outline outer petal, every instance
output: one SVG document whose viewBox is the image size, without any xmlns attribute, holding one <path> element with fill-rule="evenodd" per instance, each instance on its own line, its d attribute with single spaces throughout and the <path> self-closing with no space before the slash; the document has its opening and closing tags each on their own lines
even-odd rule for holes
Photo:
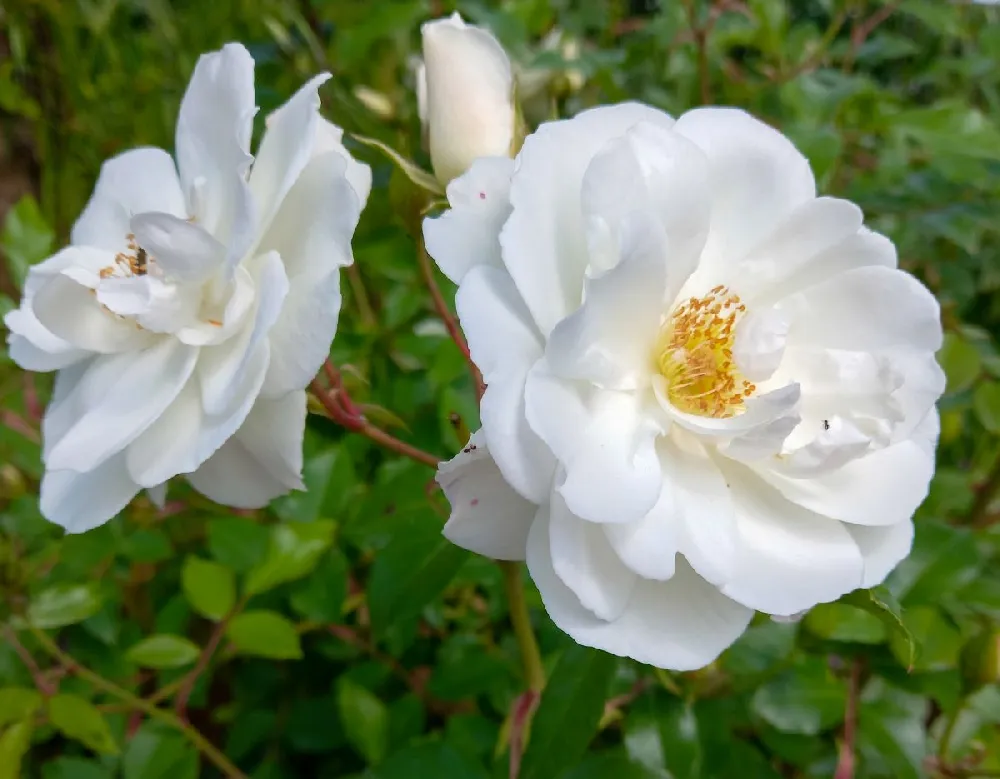
<svg viewBox="0 0 1000 779">
<path fill-rule="evenodd" d="M 585 171 L 596 153 L 607 143 L 642 121 L 669 128 L 674 122 L 667 114 L 640 104 L 625 103 L 586 111 L 571 119 L 544 124 L 527 138 L 518 156 L 510 194 L 513 210 L 500 235 L 504 262 L 542 334 L 546 336 L 556 323 L 577 308 L 581 300 L 585 273 L 589 260 L 586 229 L 580 197 Z"/>
<path fill-rule="evenodd" d="M 815 182 L 807 160 L 784 135 L 740 110 L 727 108 L 701 108 L 687 112 L 678 119 L 674 130 L 702 149 L 709 162 L 713 198 L 709 236 L 703 251 L 700 270 L 720 281 L 727 267 L 738 261 L 763 238 L 771 233 L 801 205 L 815 197 Z"/>
<path fill-rule="evenodd" d="M 197 490 L 218 503 L 241 508 L 257 508 L 292 489 L 301 489 L 302 445 L 306 408 L 304 391 L 298 391 L 274 400 L 258 399 L 239 431 L 194 472 L 188 475 L 188 480 Z"/>
<path fill-rule="evenodd" d="M 262 244 L 262 250 L 274 250 L 280 255 L 289 278 L 289 287 L 278 317 L 268 335 L 272 346 L 271 363 L 263 392 L 270 396 L 304 388 L 315 375 L 326 358 L 336 331 L 341 305 L 340 268 L 352 263 L 351 240 L 360 215 L 360 202 L 345 174 L 345 161 L 339 154 L 328 153 L 311 161 L 285 199 Z"/>
<path fill-rule="evenodd" d="M 3 321 L 9 332 L 8 339 L 8 352 L 12 360 L 24 370 L 35 371 L 51 371 L 66 367 L 86 357 L 89 352 L 77 348 L 62 339 L 55 336 L 41 325 L 30 308 L 25 307 L 8 312 Z"/>
<path fill-rule="evenodd" d="M 154 148 L 138 148 L 127 151 L 104 162 L 93 193 L 87 205 L 75 224 L 71 234 L 71 242 L 75 245 L 99 248 L 114 253 L 126 251 L 131 218 L 135 215 L 147 212 L 162 212 L 186 219 L 189 215 L 173 160 L 165 151 Z"/>
<path fill-rule="evenodd" d="M 312 156 L 320 124 L 318 88 L 330 78 L 329 72 L 314 77 L 273 114 L 265 132 L 249 180 L 249 187 L 258 208 L 261 229 L 267 229 L 286 195 L 295 183 Z"/>
<path fill-rule="evenodd" d="M 372 174 L 370 166 L 355 159 L 346 148 L 342 141 L 344 130 L 321 116 L 320 115 L 313 150 L 314 160 L 328 153 L 333 152 L 344 159 L 346 164 L 346 177 L 355 193 L 362 211 L 365 206 L 369 196 L 372 184 Z"/>
<path fill-rule="evenodd" d="M 475 160 L 465 174 L 451 181 L 446 190 L 451 208 L 439 217 L 424 219 L 423 233 L 427 251 L 445 275 L 456 284 L 460 284 L 468 270 L 477 265 L 488 265 L 500 268 L 502 263 L 499 235 L 504 224 L 511 212 L 509 197 L 510 181 L 514 165 L 513 161 L 504 157 L 486 157 Z"/>
<path fill-rule="evenodd" d="M 782 492 L 786 498 L 812 511 L 852 524 L 879 526 L 893 525 L 909 519 L 926 496 L 934 470 L 934 455 L 912 440 L 907 440 L 853 460 L 832 472 L 804 479 L 789 478 L 761 468 L 760 475 Z"/>
<path fill-rule="evenodd" d="M 859 547 L 864 561 L 864 571 L 861 586 L 867 588 L 881 584 L 888 575 L 910 553 L 914 535 L 914 526 L 912 521 L 906 520 L 889 526 L 879 527 L 868 527 L 848 524 L 847 529 Z"/>
<path fill-rule="evenodd" d="M 552 496 L 549 508 L 549 536 L 552 564 L 557 576 L 576 596 L 583 607 L 601 620 L 610 621 L 619 617 L 623 612 L 638 581 L 637 574 L 625 565 L 613 549 L 600 526 L 577 517 L 569 510 L 557 491 Z"/>
<path fill-rule="evenodd" d="M 717 589 L 703 580 L 681 559 L 674 577 L 666 582 L 639 580 L 623 613 L 614 622 L 602 620 L 583 607 L 579 600 L 557 575 L 553 567 L 550 545 L 547 509 L 542 506 L 529 534 L 527 564 L 547 611 L 557 626 L 579 643 L 662 668 L 678 670 L 694 670 L 709 664 L 742 634 L 753 615 L 752 611 L 723 596 Z"/>
<path fill-rule="evenodd" d="M 502 270 L 481 265 L 468 272 L 455 300 L 462 325 L 468 339 L 471 353 L 488 386 L 481 403 L 483 431 L 491 453 L 505 478 L 517 492 L 530 501 L 540 503 L 546 499 L 550 490 L 554 463 L 543 443 L 530 428 L 525 417 L 525 382 L 528 370 L 542 356 L 540 339 L 509 277 Z"/>
<path fill-rule="evenodd" d="M 451 460 L 440 465 L 436 479 L 451 503 L 451 515 L 443 530 L 444 536 L 457 545 L 479 554 L 496 559 L 521 561 L 525 558 L 528 533 L 536 512 L 537 507 L 516 493 L 505 480 L 487 448 L 483 430 L 473 434 L 465 448 Z"/>
<path fill-rule="evenodd" d="M 634 389 L 648 385 L 654 343 L 658 333 L 667 281 L 667 238 L 658 220 L 646 213 L 635 212 L 624 218 L 620 235 L 622 259 L 619 264 L 595 279 L 588 279 L 585 285 L 585 301 L 579 309 L 554 327 L 546 344 L 546 357 L 554 373 L 568 379 L 584 380 L 608 389 Z"/>
<path fill-rule="evenodd" d="M 936 352 L 942 344 L 942 330 L 939 305 L 928 289 L 908 273 L 883 267 L 865 267 L 844 272 L 782 300 L 778 305 L 790 318 L 789 344 L 864 351 L 901 347 Z"/>
<path fill-rule="evenodd" d="M 82 413 L 58 440 L 51 442 L 45 458 L 47 468 L 57 471 L 65 469 L 81 472 L 89 471 L 122 450 L 153 423 L 175 398 L 191 375 L 197 359 L 197 350 L 165 339 L 156 346 L 138 353 L 99 358 L 91 364 L 74 389 L 80 396 L 75 400 Z"/>
<path fill-rule="evenodd" d="M 857 545 L 842 523 L 806 510 L 785 499 L 775 490 L 743 468 L 729 467 L 724 471 L 732 492 L 740 539 L 734 573 L 721 588 L 725 594 L 749 607 L 771 614 L 787 616 L 825 602 L 829 602 L 861 586 L 863 575 L 863 560 Z"/>
<path fill-rule="evenodd" d="M 642 394 L 594 389 L 553 376 L 544 362 L 540 362 L 529 374 L 525 390 L 527 419 L 532 428 L 548 445 L 565 471 L 565 479 L 557 488 L 573 514 L 594 522 L 628 522 L 645 516 L 653 507 L 660 493 L 663 477 L 654 442 L 660 430 L 651 420 Z"/>
<path fill-rule="evenodd" d="M 86 473 L 64 470 L 46 470 L 40 489 L 40 511 L 47 519 L 65 528 L 68 533 L 83 533 L 105 523 L 119 513 L 139 491 L 139 486 L 129 479 L 124 463 L 124 453 L 120 453 Z"/>
</svg>

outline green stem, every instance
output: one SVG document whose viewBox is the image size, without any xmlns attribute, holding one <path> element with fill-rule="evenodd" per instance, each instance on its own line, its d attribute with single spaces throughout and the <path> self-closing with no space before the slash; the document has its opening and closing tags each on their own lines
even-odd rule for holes
<svg viewBox="0 0 1000 779">
<path fill-rule="evenodd" d="M 205 738 L 199 731 L 183 722 L 175 715 L 152 704 L 85 667 L 65 652 L 42 630 L 32 626 L 29 630 L 48 655 L 97 689 L 117 698 L 127 704 L 133 709 L 141 711 L 148 716 L 180 731 L 222 774 L 230 779 L 247 779 L 245 775 L 220 751 Z"/>
<path fill-rule="evenodd" d="M 545 685 L 545 675 L 537 642 L 531 624 L 521 575 L 520 564 L 508 561 L 500 561 L 500 565 L 503 571 L 505 587 L 513 629 L 518 642 L 526 679 L 531 690 L 539 693 Z"/>
</svg>

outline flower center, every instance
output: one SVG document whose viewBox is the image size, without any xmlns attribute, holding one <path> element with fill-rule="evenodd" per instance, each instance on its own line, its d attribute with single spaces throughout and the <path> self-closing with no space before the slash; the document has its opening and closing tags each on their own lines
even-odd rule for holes
<svg viewBox="0 0 1000 779">
<path fill-rule="evenodd" d="M 717 418 L 731 417 L 743 412 L 745 399 L 757 388 L 742 376 L 735 364 L 733 354 L 736 323 L 747 310 L 738 295 L 732 294 L 727 287 L 720 285 L 701 298 L 691 297 L 676 308 L 662 326 L 655 350 L 656 367 L 666 380 L 668 398 L 675 407 L 686 413 Z"/>
<path fill-rule="evenodd" d="M 100 278 L 141 276 L 146 275 L 149 269 L 149 256 L 145 250 L 136 243 L 134 234 L 130 233 L 126 236 L 128 251 L 116 254 L 114 263 L 99 270 Z"/>
</svg>

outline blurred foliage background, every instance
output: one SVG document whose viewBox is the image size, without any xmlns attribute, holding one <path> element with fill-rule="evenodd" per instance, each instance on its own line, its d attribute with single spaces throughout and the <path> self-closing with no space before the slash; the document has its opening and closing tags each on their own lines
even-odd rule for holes
<svg viewBox="0 0 1000 779">
<path fill-rule="evenodd" d="M 504 0 L 459 2 L 466 18 L 491 26 L 519 66 L 526 113 L 532 123 L 599 103 L 638 98 L 676 114 L 706 103 L 743 106 L 790 135 L 810 158 L 824 192 L 858 201 L 872 226 L 895 239 L 903 264 L 927 282 L 942 303 L 947 339 L 940 357 L 948 375 L 938 473 L 919 516 L 914 552 L 881 589 L 815 608 L 798 624 L 759 619 L 715 665 L 697 673 L 671 674 L 575 647 L 550 624 L 529 581 L 528 598 L 550 680 L 528 735 L 522 732 L 525 686 L 498 565 L 449 546 L 438 534 L 447 509 L 424 466 L 392 456 L 316 415 L 307 429 L 306 492 L 291 495 L 258 512 L 234 512 L 208 503 L 178 481 L 162 513 L 141 498 L 109 524 L 83 536 L 67 536 L 38 515 L 39 421 L 52 377 L 24 375 L 0 350 L 0 779 L 180 779 L 228 776 L 476 779 L 509 777 L 512 736 L 522 779 L 704 779 L 1000 777 L 1000 202 L 1000 9 L 940 0 Z M 257 61 L 258 124 L 310 74 L 327 67 L 336 76 L 323 90 L 325 114 L 350 132 L 376 137 L 424 163 L 411 71 L 421 21 L 452 10 L 453 3 L 412 0 L 5 0 L 0 15 L 0 311 L 15 306 L 26 269 L 61 244 L 89 194 L 103 158 L 138 144 L 170 147 L 179 100 L 198 55 L 233 39 L 246 43 Z M 426 294 L 411 233 L 415 200 L 406 180 L 371 148 L 352 145 L 375 170 L 375 189 L 355 239 L 356 270 L 345 276 L 347 297 L 333 354 L 352 393 L 377 423 L 445 459 L 478 424 L 472 383 Z"/>
</svg>

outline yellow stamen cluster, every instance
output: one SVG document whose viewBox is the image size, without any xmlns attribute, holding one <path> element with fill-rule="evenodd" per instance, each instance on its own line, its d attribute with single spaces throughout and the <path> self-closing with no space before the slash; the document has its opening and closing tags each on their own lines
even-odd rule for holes
<svg viewBox="0 0 1000 779">
<path fill-rule="evenodd" d="M 100 278 L 140 276 L 145 275 L 148 270 L 148 254 L 136 242 L 134 234 L 130 233 L 126 237 L 128 244 L 128 252 L 121 252 L 116 254 L 114 264 L 101 269 L 99 273 Z"/>
<path fill-rule="evenodd" d="M 756 390 L 756 386 L 743 378 L 735 364 L 732 351 L 735 338 L 735 326 L 746 310 L 738 295 L 732 294 L 727 287 L 720 285 L 701 298 L 692 297 L 677 307 L 663 325 L 655 351 L 656 366 L 667 381 L 667 391 L 670 402 L 677 408 L 687 413 L 716 418 L 732 417 L 742 412 L 745 400 Z"/>
</svg>

